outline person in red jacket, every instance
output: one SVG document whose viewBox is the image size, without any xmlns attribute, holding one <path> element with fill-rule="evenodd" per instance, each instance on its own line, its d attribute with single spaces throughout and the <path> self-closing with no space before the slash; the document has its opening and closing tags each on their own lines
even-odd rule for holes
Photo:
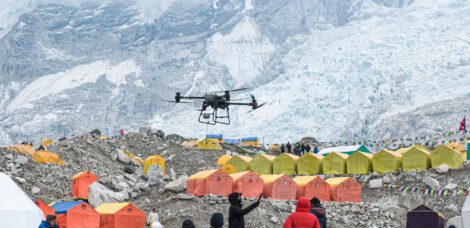
<svg viewBox="0 0 470 228">
<path fill-rule="evenodd" d="M 296 212 L 290 214 L 286 220 L 283 225 L 283 228 L 320 228 L 320 224 L 316 216 L 310 213 L 311 204 L 309 200 L 305 197 L 300 197 L 297 203 Z"/>
</svg>

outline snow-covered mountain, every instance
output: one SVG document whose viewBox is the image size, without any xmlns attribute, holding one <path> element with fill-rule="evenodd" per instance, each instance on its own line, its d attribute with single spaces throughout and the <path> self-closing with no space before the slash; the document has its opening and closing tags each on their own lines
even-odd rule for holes
<svg viewBox="0 0 470 228">
<path fill-rule="evenodd" d="M 228 137 L 253 136 L 264 137 L 266 141 L 293 140 L 309 135 L 325 140 L 344 138 L 392 137 L 455 129 L 459 117 L 468 112 L 470 88 L 470 2 L 463 0 L 390 1 L 386 0 L 223 0 L 176 0 L 62 1 L 30 0 L 11 3 L 0 11 L 0 18 L 7 18 L 0 26 L 0 145 L 47 136 L 56 137 L 99 128 L 114 134 L 120 129 L 134 130 L 138 127 L 151 125 L 167 132 L 200 138 L 207 132 L 223 133 Z M 234 107 L 231 111 L 233 125 L 209 127 L 197 123 L 196 106 L 167 104 L 161 99 L 171 99 L 176 91 L 195 96 L 211 90 L 245 87 L 253 87 L 252 91 L 238 94 L 237 98 L 248 98 L 251 93 L 267 105 L 247 115 L 248 107 Z"/>
</svg>

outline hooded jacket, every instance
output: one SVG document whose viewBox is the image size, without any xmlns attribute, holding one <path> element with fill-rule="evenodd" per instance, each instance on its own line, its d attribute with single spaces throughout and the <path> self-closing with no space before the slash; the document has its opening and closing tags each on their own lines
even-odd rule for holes
<svg viewBox="0 0 470 228">
<path fill-rule="evenodd" d="M 231 205 L 229 209 L 229 228 L 245 228 L 244 219 L 244 215 L 248 214 L 250 212 L 259 205 L 259 201 L 256 202 L 244 209 L 242 209 L 242 204 L 240 199 L 239 201 L 239 195 L 241 198 L 241 194 L 236 192 L 234 192 L 229 195 L 229 201 Z"/>
<path fill-rule="evenodd" d="M 39 227 L 40 228 L 58 228 L 58 227 L 57 223 L 55 226 L 50 226 L 46 221 L 42 221 Z"/>
<path fill-rule="evenodd" d="M 295 212 L 288 216 L 286 220 L 283 225 L 283 228 L 320 228 L 320 225 L 318 220 L 316 216 L 310 213 L 310 209 L 311 205 L 310 201 L 306 198 L 304 197 L 300 197 L 302 198 L 299 198 L 297 203 L 296 212 Z"/>
</svg>

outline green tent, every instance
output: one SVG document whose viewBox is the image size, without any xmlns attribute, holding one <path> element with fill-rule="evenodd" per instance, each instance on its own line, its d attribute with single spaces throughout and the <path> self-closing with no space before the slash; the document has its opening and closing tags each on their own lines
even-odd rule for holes
<svg viewBox="0 0 470 228">
<path fill-rule="evenodd" d="M 467 145 L 467 153 L 466 151 L 467 155 L 467 160 L 470 160 L 470 142 L 468 142 Z"/>
<path fill-rule="evenodd" d="M 250 163 L 250 170 L 252 171 L 258 175 L 272 174 L 273 172 L 273 161 L 274 161 L 276 157 L 274 156 L 269 155 L 265 154 L 259 154 L 254 157 Z"/>
<path fill-rule="evenodd" d="M 372 159 L 373 155 L 369 153 L 359 152 L 361 151 L 357 151 L 350 155 L 347 159 L 347 173 L 350 174 L 367 174 L 371 172 L 372 172 Z"/>
<path fill-rule="evenodd" d="M 299 158 L 298 156 L 291 154 L 287 153 L 283 153 L 274 159 L 273 164 L 273 173 L 276 174 L 287 174 L 292 175 L 296 173 L 296 163 Z"/>
<path fill-rule="evenodd" d="M 227 163 L 235 166 L 237 171 L 238 172 L 249 171 L 250 169 L 249 165 L 252 159 L 251 157 L 247 156 L 240 155 L 236 155 L 229 159 Z"/>
<path fill-rule="evenodd" d="M 297 160 L 297 173 L 301 175 L 305 175 L 320 174 L 322 171 L 322 161 L 324 157 L 322 155 L 310 153 L 306 153 Z"/>
</svg>

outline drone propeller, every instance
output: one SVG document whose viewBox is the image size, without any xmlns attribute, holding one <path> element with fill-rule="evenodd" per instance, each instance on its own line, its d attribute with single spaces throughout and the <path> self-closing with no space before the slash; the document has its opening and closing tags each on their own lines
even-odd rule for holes
<svg viewBox="0 0 470 228">
<path fill-rule="evenodd" d="M 246 90 L 250 89 L 250 87 L 246 87 L 244 88 L 235 89 L 229 90 L 225 90 L 210 92 L 208 93 L 222 93 L 233 92 Z"/>
<path fill-rule="evenodd" d="M 195 103 L 197 102 L 183 101 L 179 101 L 179 102 L 168 100 L 163 100 L 161 101 L 172 103 Z"/>
</svg>

